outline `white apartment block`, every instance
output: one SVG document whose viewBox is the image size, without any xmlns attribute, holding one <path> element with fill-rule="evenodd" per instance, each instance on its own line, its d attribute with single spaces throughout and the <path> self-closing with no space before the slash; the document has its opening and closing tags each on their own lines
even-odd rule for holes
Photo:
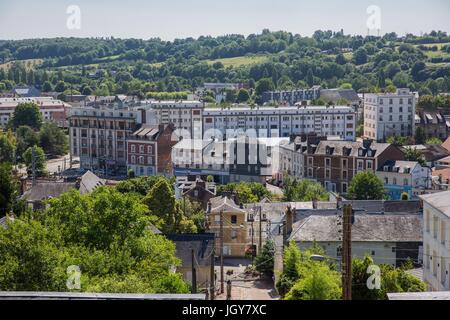
<svg viewBox="0 0 450 320">
<path fill-rule="evenodd" d="M 193 138 L 196 133 L 195 127 L 201 130 L 202 122 L 202 115 L 204 107 L 204 103 L 199 101 L 182 100 L 160 101 L 149 100 L 141 102 L 141 105 L 137 108 L 146 110 L 146 122 L 150 125 L 169 124 L 173 124 L 176 129 L 182 129 L 187 131 L 191 136 L 186 138 Z M 201 133 L 199 137 L 201 139 Z"/>
<path fill-rule="evenodd" d="M 407 89 L 398 89 L 395 94 L 390 93 L 380 94 L 365 94 L 364 101 L 364 132 L 363 134 L 365 138 L 372 139 L 383 143 L 389 136 L 413 136 L 415 133 L 415 114 L 416 102 L 415 95 Z"/>
<path fill-rule="evenodd" d="M 275 177 L 278 181 L 283 181 L 288 176 L 293 177 L 298 179 L 302 179 L 304 170 L 303 168 L 304 162 L 304 157 L 301 146 L 294 141 L 280 145 L 279 150 L 279 164 L 278 171 Z"/>
<path fill-rule="evenodd" d="M 259 137 L 287 137 L 293 134 L 308 134 L 315 133 L 320 136 L 338 136 L 342 139 L 350 141 L 354 141 L 356 137 L 355 131 L 356 125 L 356 113 L 352 106 L 298 106 L 278 107 L 254 107 L 242 106 L 231 108 L 205 108 L 203 111 L 203 132 L 213 129 L 218 129 L 225 135 L 227 129 L 234 130 L 256 130 Z"/>
<path fill-rule="evenodd" d="M 141 111 L 135 111 L 105 108 L 105 109 L 88 107 L 84 108 L 73 108 L 70 113 L 69 118 L 69 132 L 70 150 L 71 156 L 80 156 L 80 167 L 85 169 L 96 170 L 103 170 L 107 173 L 126 173 L 127 152 L 126 151 L 126 140 L 137 128 L 142 122 L 142 115 Z"/>
<path fill-rule="evenodd" d="M 423 200 L 424 208 L 424 223 L 423 234 L 424 256 L 423 260 L 424 262 L 423 274 L 424 280 L 427 283 L 429 291 L 450 291 L 450 280 L 449 276 L 450 272 L 450 191 L 443 192 L 419 196 Z"/>
<path fill-rule="evenodd" d="M 54 99 L 51 97 L 23 97 L 15 98 L 9 97 L 11 98 L 0 98 L 0 128 L 4 128 L 12 117 L 15 110 L 18 104 L 23 103 L 34 103 L 38 105 L 44 121 L 53 121 L 57 123 L 59 127 L 67 127 L 67 112 L 71 107 L 70 105 L 60 100 Z"/>
</svg>

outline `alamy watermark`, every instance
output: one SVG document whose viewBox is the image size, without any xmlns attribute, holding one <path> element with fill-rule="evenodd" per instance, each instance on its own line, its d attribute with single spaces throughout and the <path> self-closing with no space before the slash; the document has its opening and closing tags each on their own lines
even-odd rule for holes
<svg viewBox="0 0 450 320">
<path fill-rule="evenodd" d="M 367 7 L 366 13 L 369 15 L 366 21 L 366 25 L 368 29 L 369 34 L 370 32 L 371 31 L 375 31 L 379 33 L 381 29 L 381 9 L 379 6 L 375 5 L 369 5 L 371 6 Z"/>
<path fill-rule="evenodd" d="M 66 27 L 70 30 L 80 30 L 81 28 L 81 10 L 79 6 L 77 5 L 69 5 L 66 10 L 66 14 L 70 16 L 67 17 L 66 23 Z"/>
<path fill-rule="evenodd" d="M 68 277 L 66 281 L 66 287 L 70 290 L 80 290 L 81 288 L 81 271 L 79 266 L 77 265 L 69 265 L 66 270 Z"/>
</svg>

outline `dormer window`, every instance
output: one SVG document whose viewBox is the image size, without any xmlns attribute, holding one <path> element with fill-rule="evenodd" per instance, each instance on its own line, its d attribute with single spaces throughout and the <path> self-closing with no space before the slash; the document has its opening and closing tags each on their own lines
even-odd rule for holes
<svg viewBox="0 0 450 320">
<path fill-rule="evenodd" d="M 363 148 L 359 148 L 358 152 L 358 156 L 362 157 L 363 155 L 364 157 L 364 149 Z"/>
</svg>

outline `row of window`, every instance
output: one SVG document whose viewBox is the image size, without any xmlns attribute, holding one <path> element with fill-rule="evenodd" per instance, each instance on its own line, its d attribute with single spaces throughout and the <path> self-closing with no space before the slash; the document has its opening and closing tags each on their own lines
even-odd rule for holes
<svg viewBox="0 0 450 320">
<path fill-rule="evenodd" d="M 147 157 L 147 163 L 145 163 L 145 157 L 143 156 L 139 156 L 137 157 L 133 155 L 130 158 L 130 164 L 138 164 L 136 163 L 143 165 L 145 164 L 149 165 L 153 165 L 153 158 L 151 157 Z M 137 158 L 137 162 L 136 161 Z"/>
<path fill-rule="evenodd" d="M 147 152 L 149 154 L 153 154 L 153 146 L 149 145 L 146 149 L 145 146 L 141 145 L 139 145 L 139 153 L 143 154 Z M 131 153 L 136 153 L 136 145 L 131 143 L 130 148 Z"/>
</svg>

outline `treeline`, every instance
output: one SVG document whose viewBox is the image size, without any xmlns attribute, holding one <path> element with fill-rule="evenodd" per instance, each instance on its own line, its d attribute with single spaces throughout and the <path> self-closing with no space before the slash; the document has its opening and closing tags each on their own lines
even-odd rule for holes
<svg viewBox="0 0 450 320">
<path fill-rule="evenodd" d="M 281 31 L 275 33 L 265 29 L 261 34 L 248 36 L 236 35 L 179 39 L 170 42 L 157 39 L 144 40 L 134 39 L 83 39 L 73 38 L 43 39 L 0 42 L 0 61 L 40 58 L 45 59 L 41 67 L 34 69 L 19 62 L 15 63 L 7 70 L 0 68 L 0 90 L 10 89 L 14 84 L 33 84 L 45 91 L 63 92 L 67 90 L 88 94 L 133 94 L 144 97 L 150 92 L 171 92 L 192 91 L 206 82 L 237 82 L 246 84 L 248 88 L 256 88 L 257 82 L 263 79 L 270 79 L 275 89 L 303 88 L 318 85 L 327 88 L 346 86 L 362 92 L 378 91 L 394 87 L 408 87 L 424 95 L 434 95 L 450 91 L 450 64 L 440 63 L 446 61 L 447 47 L 441 47 L 442 56 L 430 58 L 416 44 L 439 43 L 450 42 L 450 38 L 444 32 L 433 32 L 422 37 L 410 35 L 402 38 L 393 33 L 381 37 L 369 36 L 365 37 L 344 35 L 343 32 L 318 31 L 310 38 Z M 245 63 L 228 66 L 216 58 L 245 57 L 251 55 L 265 57 L 256 63 Z"/>
</svg>

